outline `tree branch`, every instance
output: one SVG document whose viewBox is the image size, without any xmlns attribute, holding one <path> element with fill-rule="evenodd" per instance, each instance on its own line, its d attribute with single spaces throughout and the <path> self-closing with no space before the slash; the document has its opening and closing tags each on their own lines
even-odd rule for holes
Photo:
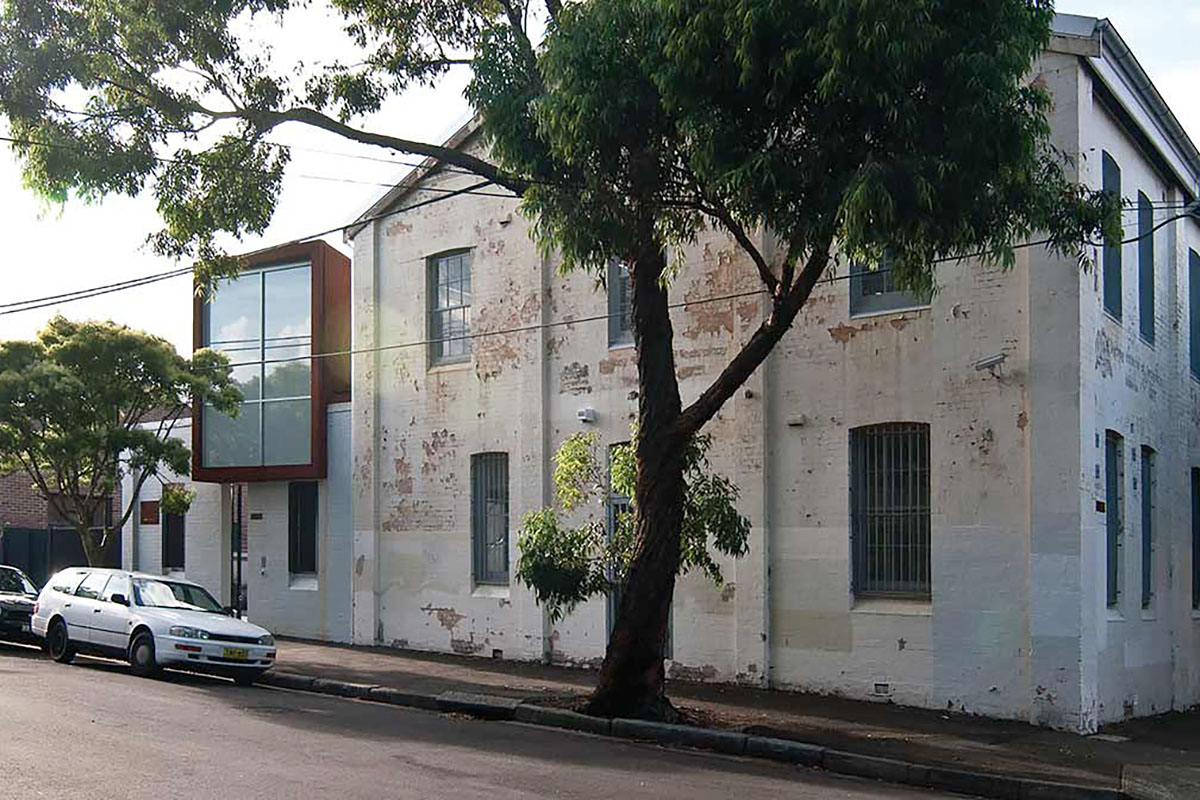
<svg viewBox="0 0 1200 800">
<path fill-rule="evenodd" d="M 351 140 L 408 153 L 437 159 L 479 175 L 521 196 L 532 185 L 528 180 L 505 172 L 496 166 L 477 157 L 449 147 L 404 139 L 357 129 L 310 108 L 298 107 L 282 111 L 260 111 L 250 110 L 229 114 L 241 117 L 255 124 L 264 132 L 286 122 L 298 122 L 330 132 Z"/>
<path fill-rule="evenodd" d="M 557 22 L 562 9 L 562 4 L 561 0 L 545 0 L 545 5 L 550 16 L 553 21 Z"/>
<path fill-rule="evenodd" d="M 754 262 L 759 274 L 760 278 L 772 296 L 777 297 L 780 292 L 780 287 L 789 285 L 790 283 L 781 284 L 779 280 L 772 272 L 762 252 L 754 243 L 743 226 L 734 219 L 730 211 L 718 199 L 710 198 L 711 204 L 701 204 L 701 210 L 717 219 L 734 237 L 738 243 Z"/>
<path fill-rule="evenodd" d="M 500 0 L 508 18 L 510 26 L 526 61 L 531 70 L 536 74 L 536 56 L 526 31 L 521 11 L 511 0 Z"/>
<path fill-rule="evenodd" d="M 780 297 L 775 298 L 772 312 L 712 384 L 688 407 L 681 413 L 677 423 L 677 432 L 686 438 L 694 435 L 718 412 L 723 405 L 762 363 L 790 327 L 828 265 L 832 238 L 828 236 L 818 249 L 814 251 L 792 287 Z"/>
</svg>

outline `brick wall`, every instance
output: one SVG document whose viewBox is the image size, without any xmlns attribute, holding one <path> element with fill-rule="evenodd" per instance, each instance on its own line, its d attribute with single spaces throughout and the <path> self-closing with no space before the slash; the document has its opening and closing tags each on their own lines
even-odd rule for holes
<svg viewBox="0 0 1200 800">
<path fill-rule="evenodd" d="M 46 503 L 31 489 L 31 481 L 24 472 L 18 471 L 0 476 L 0 527 L 14 527 L 41 528 L 46 525 Z"/>
<path fill-rule="evenodd" d="M 32 487 L 32 482 L 22 470 L 0 475 L 0 530 L 4 527 L 46 528 L 48 519 L 47 504 Z M 112 521 L 115 527 L 123 511 L 121 487 L 117 485 L 112 501 Z M 61 526 L 61 521 L 54 524 Z M 58 514 L 52 515 L 57 519 Z"/>
</svg>

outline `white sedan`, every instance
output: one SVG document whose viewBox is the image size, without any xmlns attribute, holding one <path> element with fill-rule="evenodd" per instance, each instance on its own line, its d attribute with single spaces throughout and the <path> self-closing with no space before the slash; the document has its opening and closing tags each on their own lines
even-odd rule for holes
<svg viewBox="0 0 1200 800">
<path fill-rule="evenodd" d="M 44 640 L 45 648 L 55 661 L 68 664 L 77 653 L 90 653 L 128 661 L 134 674 L 152 676 L 161 669 L 174 667 L 227 676 L 244 686 L 252 683 L 274 664 L 276 652 L 274 637 L 264 628 L 230 616 L 203 587 L 187 581 L 114 569 L 70 568 L 55 574 L 38 595 L 31 622 L 32 633 Z"/>
</svg>

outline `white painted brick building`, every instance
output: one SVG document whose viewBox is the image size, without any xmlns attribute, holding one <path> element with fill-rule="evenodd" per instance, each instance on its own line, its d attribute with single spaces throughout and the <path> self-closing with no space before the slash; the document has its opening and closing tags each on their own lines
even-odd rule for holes
<svg viewBox="0 0 1200 800">
<path fill-rule="evenodd" d="M 879 276 L 841 275 L 819 287 L 783 343 L 711 424 L 714 467 L 741 486 L 740 509 L 753 523 L 749 555 L 724 567 L 729 584 L 720 590 L 697 574 L 679 580 L 673 607 L 672 676 L 832 693 L 1019 719 L 1084 731 L 1127 716 L 1151 714 L 1200 702 L 1200 596 L 1195 532 L 1200 522 L 1200 225 L 1195 216 L 1175 219 L 1200 186 L 1200 156 L 1111 26 L 1088 18 L 1059 16 L 1055 39 L 1032 72 L 1052 93 L 1054 142 L 1077 161 L 1079 180 L 1097 188 L 1117 164 L 1123 198 L 1153 203 L 1153 254 L 1131 242 L 1087 272 L 1036 247 L 1023 249 L 1010 272 L 966 262 L 938 266 L 939 293 L 926 305 L 892 293 Z M 352 386 L 345 461 L 330 450 L 329 483 L 344 469 L 346 529 L 323 528 L 327 567 L 309 587 L 329 598 L 337 624 L 319 626 L 291 580 L 250 584 L 250 616 L 262 613 L 281 633 L 467 654 L 595 666 L 604 655 L 610 612 L 604 599 L 595 599 L 552 627 L 527 588 L 510 579 L 521 517 L 551 501 L 551 454 L 579 429 L 597 432 L 605 445 L 626 441 L 636 406 L 635 352 L 598 317 L 622 306 L 585 274 L 559 275 L 555 259 L 540 256 L 514 200 L 468 194 L 405 212 L 413 188 L 465 188 L 472 178 L 430 165 L 379 201 L 352 232 Z M 684 403 L 708 386 L 767 310 L 758 298 L 695 302 L 757 288 L 756 271 L 732 240 L 710 233 L 680 254 L 671 299 L 693 303 L 672 312 Z M 251 524 L 249 564 L 286 525 L 287 491 L 251 485 L 250 511 L 262 514 L 262 534 Z M 480 336 L 461 352 L 429 343 L 466 326 Z M 469 125 L 450 145 L 479 149 Z M 1124 214 L 1126 237 L 1138 235 L 1138 213 Z"/>
</svg>

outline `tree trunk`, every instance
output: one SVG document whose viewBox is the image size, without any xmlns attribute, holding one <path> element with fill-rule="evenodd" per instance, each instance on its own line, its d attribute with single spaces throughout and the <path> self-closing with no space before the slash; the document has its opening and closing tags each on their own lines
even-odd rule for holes
<svg viewBox="0 0 1200 800">
<path fill-rule="evenodd" d="M 665 268 L 665 256 L 649 235 L 645 251 L 639 254 L 631 272 L 634 286 L 633 311 L 639 378 L 639 405 L 637 441 L 636 516 L 636 548 L 621 596 L 616 622 L 596 688 L 588 706 L 589 714 L 674 721 L 678 715 L 665 697 L 663 656 L 675 578 L 679 566 L 683 494 L 684 440 L 676 432 L 681 406 L 673 352 L 673 338 L 666 293 L 659 280 Z"/>
<path fill-rule="evenodd" d="M 92 567 L 104 566 L 107 554 L 115 538 L 106 530 L 97 531 L 90 529 L 77 530 L 88 564 Z"/>
</svg>

